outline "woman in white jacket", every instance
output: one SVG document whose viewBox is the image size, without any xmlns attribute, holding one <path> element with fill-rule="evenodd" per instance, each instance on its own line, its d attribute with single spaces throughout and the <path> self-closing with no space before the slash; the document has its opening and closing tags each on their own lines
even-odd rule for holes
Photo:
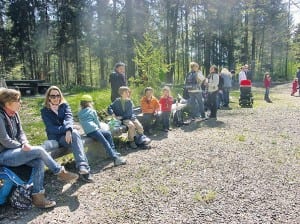
<svg viewBox="0 0 300 224">
<path fill-rule="evenodd" d="M 208 108 L 210 111 L 210 113 L 209 118 L 216 119 L 217 117 L 217 100 L 218 88 L 219 80 L 218 69 L 216 65 L 212 65 L 210 68 L 210 72 L 207 78 L 208 90 Z"/>
</svg>

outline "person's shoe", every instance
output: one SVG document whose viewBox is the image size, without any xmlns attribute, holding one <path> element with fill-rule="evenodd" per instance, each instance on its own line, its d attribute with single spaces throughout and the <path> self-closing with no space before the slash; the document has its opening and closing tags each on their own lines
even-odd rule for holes
<svg viewBox="0 0 300 224">
<path fill-rule="evenodd" d="M 43 193 L 35 193 L 37 194 L 32 194 L 32 202 L 35 207 L 42 208 L 51 208 L 55 206 L 56 206 L 56 202 L 51 200 L 46 199 L 45 194 Z"/>
<path fill-rule="evenodd" d="M 89 172 L 88 168 L 84 165 L 80 165 L 79 168 L 79 174 L 89 174 Z"/>
<path fill-rule="evenodd" d="M 82 174 L 81 177 L 82 180 L 88 183 L 92 183 L 95 182 L 92 174 L 88 173 L 89 174 Z"/>
<path fill-rule="evenodd" d="M 130 141 L 129 146 L 131 147 L 129 148 L 136 149 L 137 147 L 137 146 L 134 141 Z"/>
<path fill-rule="evenodd" d="M 63 166 L 59 174 L 58 175 L 58 179 L 65 182 L 71 182 L 75 181 L 80 177 L 76 174 L 71 172 L 66 171 L 64 167 Z"/>
<path fill-rule="evenodd" d="M 172 131 L 172 128 L 168 128 L 168 131 Z"/>
<path fill-rule="evenodd" d="M 165 132 L 166 132 L 170 131 L 167 129 L 162 130 Z"/>
<path fill-rule="evenodd" d="M 115 158 L 114 162 L 114 166 L 126 165 L 124 164 L 126 164 L 126 160 L 120 157 L 116 157 L 118 158 Z"/>
</svg>

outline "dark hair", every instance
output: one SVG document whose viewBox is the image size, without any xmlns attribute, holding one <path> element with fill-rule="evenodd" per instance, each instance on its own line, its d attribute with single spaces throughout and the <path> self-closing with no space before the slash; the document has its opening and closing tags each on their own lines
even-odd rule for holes
<svg viewBox="0 0 300 224">
<path fill-rule="evenodd" d="M 114 68 L 115 70 L 119 67 L 124 66 L 125 68 L 125 63 L 121 62 L 119 62 L 115 64 Z"/>
<path fill-rule="evenodd" d="M 145 95 L 147 91 L 152 91 L 153 93 L 153 88 L 151 87 L 147 87 L 144 89 L 144 93 Z"/>
</svg>

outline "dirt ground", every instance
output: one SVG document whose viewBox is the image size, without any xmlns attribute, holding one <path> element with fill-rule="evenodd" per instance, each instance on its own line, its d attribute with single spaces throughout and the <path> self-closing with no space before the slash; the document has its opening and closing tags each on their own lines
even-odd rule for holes
<svg viewBox="0 0 300 224">
<path fill-rule="evenodd" d="M 107 160 L 94 164 L 92 168 L 96 182 L 87 184 L 79 181 L 72 185 L 64 185 L 56 180 L 53 175 L 47 174 L 45 187 L 49 197 L 56 200 L 57 206 L 53 209 L 44 210 L 36 208 L 26 211 L 17 211 L 8 206 L 0 207 L 0 223 L 30 223 L 34 224 L 43 223 L 102 223 L 129 223 L 278 223 L 300 223 L 300 140 L 299 136 L 300 112 L 300 97 L 290 97 L 290 84 L 283 84 L 271 88 L 271 96 L 273 103 L 268 104 L 261 99 L 255 98 L 255 108 L 240 108 L 229 110 L 218 110 L 218 121 L 193 122 L 189 125 L 174 129 L 167 134 L 159 132 L 152 137 L 152 148 L 148 150 L 120 150 L 126 158 L 129 164 L 119 167 L 114 167 L 111 161 Z M 253 93 L 263 92 L 263 88 L 253 87 Z M 238 99 L 232 98 L 233 103 L 237 103 Z"/>
</svg>

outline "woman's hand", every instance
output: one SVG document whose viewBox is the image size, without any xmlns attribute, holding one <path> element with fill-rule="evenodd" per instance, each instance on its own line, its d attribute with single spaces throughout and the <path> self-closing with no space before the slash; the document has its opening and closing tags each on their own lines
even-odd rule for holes
<svg viewBox="0 0 300 224">
<path fill-rule="evenodd" d="M 32 147 L 30 144 L 26 143 L 24 145 L 23 143 L 22 150 L 25 151 L 30 151 Z"/>
<path fill-rule="evenodd" d="M 69 129 L 66 133 L 65 140 L 68 144 L 72 143 L 72 133 Z"/>
</svg>

